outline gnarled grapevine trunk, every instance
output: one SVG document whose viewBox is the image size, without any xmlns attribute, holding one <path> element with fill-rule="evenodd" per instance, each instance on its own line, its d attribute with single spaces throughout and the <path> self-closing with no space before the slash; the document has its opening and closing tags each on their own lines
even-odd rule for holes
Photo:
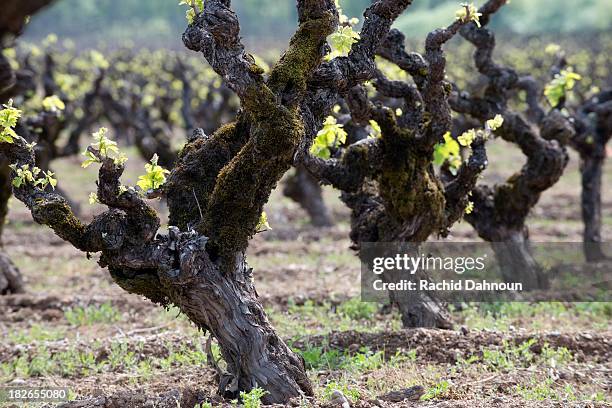
<svg viewBox="0 0 612 408">
<path fill-rule="evenodd" d="M 442 48 L 462 27 L 473 24 L 466 8 L 466 18 L 459 18 L 446 27 L 434 30 L 427 36 L 424 55 L 406 52 L 405 37 L 397 30 L 389 30 L 374 46 L 366 45 L 356 47 L 360 52 L 351 53 L 338 71 L 358 71 L 370 63 L 374 68 L 368 73 L 381 97 L 376 104 L 370 99 L 369 92 L 359 83 L 348 83 L 342 91 L 342 95 L 350 111 L 353 126 L 372 126 L 379 129 L 379 136 L 354 141 L 331 160 L 312 156 L 305 152 L 302 156 L 304 165 L 316 178 L 341 190 L 341 198 L 351 210 L 351 239 L 356 250 L 366 243 L 400 243 L 418 246 L 432 235 L 445 234 L 452 225 L 461 218 L 468 203 L 468 196 L 487 163 L 484 147 L 484 134 L 474 138 L 470 158 L 460 166 L 456 179 L 446 182 L 434 171 L 433 159 L 436 146 L 443 141 L 452 124 L 451 110 L 448 102 L 450 86 L 445 79 L 446 59 Z M 434 293 L 420 293 L 416 296 L 408 296 L 401 292 L 388 291 L 391 302 L 399 306 L 404 327 L 430 327 L 451 328 L 451 322 L 443 303 L 434 298 Z M 412 77 L 414 83 L 390 80 L 375 68 L 375 54 L 391 61 Z M 491 1 L 478 12 L 489 14 L 495 12 L 504 1 Z M 382 278 L 388 282 L 401 282 L 403 278 L 394 272 L 385 271 Z M 397 114 L 397 102 L 384 107 L 380 103 L 388 98 L 403 100 L 401 114 Z M 373 14 L 384 13 L 372 6 Z"/>
<path fill-rule="evenodd" d="M 580 165 L 582 187 L 581 198 L 581 210 L 584 226 L 583 240 L 585 257 L 588 262 L 598 262 L 606 259 L 601 243 L 601 196 L 602 176 L 605 157 L 601 156 L 583 156 Z"/>
<path fill-rule="evenodd" d="M 252 279 L 252 271 L 245 262 L 242 255 L 238 254 L 235 271 L 229 276 L 221 272 L 219 266 L 211 262 L 206 251 L 202 248 L 183 252 L 181 270 L 178 276 L 168 279 L 176 290 L 171 292 L 170 297 L 177 306 L 195 323 L 210 330 L 218 342 L 229 373 L 227 389 L 231 391 L 249 390 L 255 387 L 263 387 L 267 392 L 263 399 L 267 403 L 282 403 L 303 394 L 311 396 L 313 392 L 305 370 L 304 364 L 300 357 L 291 351 L 271 326 L 258 299 Z"/>
<path fill-rule="evenodd" d="M 127 291 L 148 296 L 151 300 L 174 304 L 201 329 L 211 332 L 218 342 L 223 358 L 227 364 L 227 372 L 220 377 L 219 392 L 231 398 L 237 398 L 239 391 L 260 387 L 268 391 L 262 400 L 267 403 L 282 403 L 301 395 L 314 395 L 305 370 L 303 360 L 290 349 L 276 333 L 267 318 L 253 284 L 253 271 L 247 264 L 242 253 L 235 254 L 235 267 L 230 271 L 220 263 L 212 261 L 206 249 L 208 238 L 190 233 L 179 233 L 174 241 L 164 243 L 165 259 L 175 261 L 153 273 L 131 275 L 128 271 L 111 268 L 111 273 L 115 281 Z"/>
<path fill-rule="evenodd" d="M 526 228 L 522 230 L 518 229 L 502 229 L 498 232 L 499 238 L 493 240 L 492 245 L 504 282 L 521 282 L 525 290 L 544 288 L 548 286 L 546 275 L 534 257 L 530 245 Z"/>
<path fill-rule="evenodd" d="M 393 291 L 389 291 L 389 301 L 398 308 L 401 316 L 402 324 L 403 328 L 410 328 L 429 327 L 445 329 L 452 329 L 453 325 L 451 317 L 445 304 L 431 294 L 419 291 L 411 292 Z M 395 270 L 387 270 L 382 275 L 383 281 L 391 283 L 396 282 L 400 282 L 407 277 L 405 273 L 401 273 Z M 417 282 L 421 277 L 417 277 L 413 275 L 410 280 Z"/>
<path fill-rule="evenodd" d="M 530 250 L 526 222 L 528 215 L 538 202 L 542 193 L 554 185 L 561 177 L 569 159 L 565 146 L 575 133 L 572 123 L 559 109 L 554 108 L 546 113 L 540 105 L 537 85 L 531 76 L 519 76 L 514 69 L 496 63 L 492 58 L 495 45 L 495 35 L 486 27 L 489 20 L 488 16 L 482 21 L 482 27 L 466 26 L 460 34 L 475 47 L 474 62 L 480 73 L 488 80 L 483 96 L 472 96 L 465 92 L 455 92 L 451 98 L 451 105 L 456 112 L 469 115 L 483 122 L 494 115 L 500 115 L 504 122 L 497 133 L 502 139 L 518 146 L 527 159 L 521 169 L 502 183 L 491 186 L 479 184 L 472 193 L 473 209 L 465 218 L 474 228 L 482 239 L 492 243 L 504 280 L 511 282 L 522 281 L 524 289 L 546 287 L 547 282 Z M 526 91 L 529 110 L 528 116 L 534 123 L 527 123 L 524 117 L 512 111 L 508 101 L 519 90 Z M 486 9 L 496 2 L 489 2 L 482 8 Z"/>
<path fill-rule="evenodd" d="M 15 90 L 17 83 L 17 77 L 9 62 L 3 54 L 3 48 L 11 42 L 12 38 L 18 36 L 23 29 L 27 18 L 52 2 L 54 0 L 7 0 L 2 2 L 2 11 L 0 15 L 0 105 L 5 103 L 8 99 L 15 95 Z M 12 194 L 12 190 L 9 163 L 0 152 L 0 294 L 23 292 L 23 282 L 20 272 L 13 264 L 2 246 L 2 234 L 8 210 L 8 202 Z"/>
<path fill-rule="evenodd" d="M 0 295 L 15 293 L 23 293 L 24 289 L 23 280 L 20 272 L 10 259 L 3 249 L 0 249 Z"/>
<path fill-rule="evenodd" d="M 607 259 L 602 249 L 601 240 L 601 194 L 603 171 L 606 155 L 606 146 L 612 137 L 612 89 L 607 89 L 594 96 L 580 107 L 575 125 L 577 131 L 575 137 L 571 139 L 570 144 L 579 152 L 581 161 L 580 166 L 582 186 L 581 201 L 582 216 L 584 224 L 583 240 L 585 257 L 588 262 L 595 262 Z"/>
<path fill-rule="evenodd" d="M 289 177 L 284 185 L 283 194 L 299 204 L 309 215 L 312 225 L 316 227 L 325 227 L 333 225 L 332 221 L 326 206 L 323 200 L 321 187 L 315 178 L 310 175 L 302 166 L 296 166 L 294 174 Z"/>
<path fill-rule="evenodd" d="M 20 272 L 15 266 L 5 252 L 2 242 L 2 235 L 8 211 L 8 202 L 12 194 L 12 190 L 10 174 L 10 169 L 8 166 L 8 161 L 0 156 L 0 295 L 11 293 L 20 293 L 24 291 L 23 279 Z"/>
</svg>

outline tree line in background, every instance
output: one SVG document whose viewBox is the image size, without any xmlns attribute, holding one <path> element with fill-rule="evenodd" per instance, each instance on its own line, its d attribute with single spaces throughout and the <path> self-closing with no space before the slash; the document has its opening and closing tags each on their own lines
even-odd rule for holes
<svg viewBox="0 0 612 408">
<path fill-rule="evenodd" d="M 145 2 L 134 0 L 61 0 L 32 19 L 26 38 L 35 39 L 47 36 L 50 26 L 61 37 L 74 39 L 91 45 L 93 40 L 113 43 L 129 40 L 153 46 L 163 45 L 180 47 L 176 40 L 182 31 L 184 22 L 184 13 L 173 0 L 150 0 Z M 514 0 L 503 15 L 494 16 L 491 27 L 500 33 L 508 32 L 526 35 L 567 32 L 599 31 L 609 29 L 612 23 L 612 2 L 605 0 L 583 0 L 563 3 L 562 7 L 556 0 L 531 1 L 527 0 Z M 297 18 L 293 0 L 241 0 L 235 2 L 234 6 L 243 23 L 243 33 L 255 46 L 261 42 L 282 44 L 291 34 Z M 422 36 L 435 27 L 441 27 L 453 16 L 456 9 L 456 2 L 447 0 L 426 0 L 413 3 L 412 12 L 401 15 L 394 25 L 410 38 Z M 347 0 L 342 3 L 345 14 L 350 17 L 361 17 L 361 11 L 370 4 L 370 0 Z"/>
</svg>

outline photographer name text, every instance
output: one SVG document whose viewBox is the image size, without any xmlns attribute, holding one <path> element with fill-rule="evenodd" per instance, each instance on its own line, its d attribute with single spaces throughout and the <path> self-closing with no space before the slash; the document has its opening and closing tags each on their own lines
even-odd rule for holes
<svg viewBox="0 0 612 408">
<path fill-rule="evenodd" d="M 467 280 L 445 280 L 434 282 L 424 279 L 418 280 L 402 280 L 395 282 L 385 282 L 381 279 L 373 281 L 373 289 L 376 291 L 445 291 L 449 292 L 458 291 L 508 291 L 519 292 L 523 290 L 523 284 L 520 282 L 491 282 L 484 280 L 480 281 L 465 279 Z"/>
</svg>

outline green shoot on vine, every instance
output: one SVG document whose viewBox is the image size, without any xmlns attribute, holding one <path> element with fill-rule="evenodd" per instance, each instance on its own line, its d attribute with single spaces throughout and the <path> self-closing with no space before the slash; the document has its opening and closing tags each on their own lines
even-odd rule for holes
<svg viewBox="0 0 612 408">
<path fill-rule="evenodd" d="M 498 114 L 493 118 L 486 121 L 484 129 L 471 129 L 465 132 L 454 140 L 448 131 L 444 136 L 444 141 L 437 144 L 434 148 L 434 164 L 439 166 L 447 162 L 449 166 L 449 170 L 454 176 L 462 163 L 460 152 L 461 146 L 466 147 L 470 147 L 473 142 L 477 137 L 481 137 L 486 140 L 492 133 L 503 125 L 503 117 Z"/>
<path fill-rule="evenodd" d="M 100 202 L 99 201 L 97 194 L 98 193 L 92 192 L 91 191 L 88 197 L 88 201 L 90 205 L 92 205 Z"/>
<path fill-rule="evenodd" d="M 464 211 L 465 211 L 465 214 L 469 214 L 468 215 L 472 213 L 474 209 L 474 203 L 471 201 L 469 201 Z"/>
<path fill-rule="evenodd" d="M 382 131 L 378 123 L 374 120 L 370 120 L 369 123 L 371 130 L 368 136 L 368 137 L 373 138 L 380 138 L 382 134 Z"/>
<path fill-rule="evenodd" d="M 93 134 L 95 142 L 91 144 L 91 147 L 99 152 L 100 156 L 113 159 L 116 165 L 121 165 L 127 161 L 127 157 L 124 154 L 120 152 L 116 142 L 109 139 L 106 135 L 108 132 L 108 128 L 103 127 Z M 88 150 L 82 153 L 86 158 L 81 167 L 86 168 L 92 164 L 101 162 L 95 154 Z"/>
<path fill-rule="evenodd" d="M 330 148 L 335 148 L 346 142 L 347 132 L 343 129 L 343 125 L 337 123 L 336 119 L 332 116 L 328 116 L 324 123 L 323 127 L 317 134 L 310 151 L 312 155 L 325 159 L 329 159 L 331 156 L 331 152 Z"/>
<path fill-rule="evenodd" d="M 360 39 L 360 35 L 352 29 L 353 27 L 359 23 L 359 19 L 347 17 L 343 12 L 339 0 L 334 0 L 339 14 L 339 22 L 340 24 L 337 31 L 331 34 L 328 38 L 328 42 L 331 46 L 332 52 L 325 57 L 329 60 L 339 56 L 346 56 L 351 51 L 352 45 Z"/>
<path fill-rule="evenodd" d="M 43 109 L 46 111 L 51 112 L 63 111 L 66 107 L 64 103 L 58 96 L 54 95 L 46 97 L 45 97 L 42 102 Z"/>
<path fill-rule="evenodd" d="M 553 108 L 559 105 L 562 99 L 565 97 L 566 93 L 574 88 L 576 82 L 582 79 L 581 75 L 574 73 L 570 67 L 566 70 L 561 70 L 560 74 L 556 74 L 552 80 L 546 86 L 544 90 L 544 94 L 550 104 Z"/>
<path fill-rule="evenodd" d="M 155 190 L 162 186 L 166 181 L 166 174 L 170 174 L 170 171 L 158 165 L 158 157 L 156 153 L 150 161 L 150 163 L 145 164 L 145 168 L 146 174 L 139 176 L 137 184 L 143 191 Z"/>
<path fill-rule="evenodd" d="M 41 171 L 41 169 L 37 167 L 30 168 L 27 164 L 20 167 L 14 164 L 9 166 L 15 173 L 12 183 L 14 187 L 18 188 L 26 184 L 31 184 L 39 187 L 44 190 L 49 184 L 54 190 L 57 184 L 57 180 L 54 177 L 54 173 L 50 171 Z M 37 177 L 42 173 L 43 177 L 41 178 Z"/>
<path fill-rule="evenodd" d="M 450 169 L 453 174 L 456 174 L 456 170 L 460 167 L 461 164 L 460 147 L 458 142 L 452 138 L 450 132 L 446 132 L 443 137 L 445 141 L 437 144 L 434 149 L 434 163 L 439 166 L 448 161 Z"/>
<path fill-rule="evenodd" d="M 260 216 L 260 218 L 256 227 L 256 233 L 264 232 L 272 229 L 268 221 L 268 219 L 267 215 L 265 211 L 263 211 Z"/>
<path fill-rule="evenodd" d="M 475 129 L 470 129 L 458 137 L 457 140 L 460 145 L 464 147 L 469 147 L 472 143 L 475 138 L 476 138 L 477 134 Z"/>
<path fill-rule="evenodd" d="M 456 19 L 461 21 L 465 23 L 470 22 L 470 21 L 475 23 L 477 27 L 481 27 L 480 21 L 479 19 L 482 15 L 482 13 L 479 13 L 477 9 L 473 3 L 462 3 L 460 9 L 456 11 Z"/>
<path fill-rule="evenodd" d="M 332 59 L 339 56 L 347 56 L 351 49 L 353 44 L 357 42 L 360 38 L 359 33 L 355 32 L 352 26 L 345 26 L 339 27 L 337 31 L 333 33 L 328 37 L 328 41 L 332 49 L 332 53 L 327 56 L 328 59 Z"/>
<path fill-rule="evenodd" d="M 496 130 L 502 126 L 504 121 L 503 117 L 501 115 L 497 114 L 493 119 L 490 119 L 486 121 L 486 128 L 484 129 L 487 129 L 491 131 L 495 131 Z"/>
<path fill-rule="evenodd" d="M 13 143 L 15 138 L 18 137 L 14 130 L 14 128 L 22 114 L 22 112 L 18 109 L 13 107 L 13 101 L 9 100 L 7 104 L 1 105 L 4 107 L 0 111 L 0 142 L 7 143 Z"/>
<path fill-rule="evenodd" d="M 204 5 L 204 0 L 181 0 L 178 5 L 186 5 L 189 7 L 186 13 L 186 18 L 189 25 L 193 24 L 193 23 L 199 12 L 203 11 Z"/>
</svg>

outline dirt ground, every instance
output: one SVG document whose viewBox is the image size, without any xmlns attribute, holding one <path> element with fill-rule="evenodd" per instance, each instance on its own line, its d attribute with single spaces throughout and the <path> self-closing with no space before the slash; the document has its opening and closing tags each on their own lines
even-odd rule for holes
<svg viewBox="0 0 612 408">
<path fill-rule="evenodd" d="M 294 406 L 339 406 L 333 391 L 340 391 L 354 407 L 418 406 L 423 407 L 519 407 L 612 406 L 612 307 L 610 303 L 510 303 L 488 307 L 474 305 L 454 310 L 455 331 L 419 329 L 402 331 L 398 313 L 378 305 L 359 302 L 359 260 L 349 248 L 349 214 L 333 190 L 325 189 L 325 197 L 337 225 L 320 230 L 310 227 L 303 210 L 276 191 L 266 211 L 273 230 L 255 236 L 249 249 L 249 261 L 255 272 L 256 284 L 273 324 L 290 345 L 304 355 L 316 392 L 316 399 L 295 401 Z M 164 310 L 136 296 L 123 292 L 95 262 L 54 236 L 49 230 L 34 224 L 22 204 L 12 200 L 4 241 L 6 250 L 24 274 L 28 293 L 0 298 L 0 386 L 68 387 L 72 401 L 67 407 L 190 407 L 196 404 L 233 405 L 215 396 L 215 375 L 204 350 L 205 337 L 174 309 Z M 529 220 L 531 240 L 580 242 L 582 227 L 579 204 L 580 185 L 577 159 L 575 154 L 561 182 L 545 194 Z M 82 205 L 82 218 L 89 218 L 100 209 L 87 204 L 87 196 L 94 188 L 95 173 L 80 168 L 78 157 L 54 165 L 61 185 Z M 502 181 L 522 164 L 521 153 L 497 140 L 490 150 L 490 165 L 485 181 Z M 612 241 L 612 163 L 608 162 L 604 182 L 603 224 L 605 241 Z M 453 230 L 450 239 L 477 240 L 468 223 L 462 222 Z M 134 183 L 142 163 L 133 159 L 125 183 Z M 406 390 L 404 400 L 390 392 Z"/>
</svg>

